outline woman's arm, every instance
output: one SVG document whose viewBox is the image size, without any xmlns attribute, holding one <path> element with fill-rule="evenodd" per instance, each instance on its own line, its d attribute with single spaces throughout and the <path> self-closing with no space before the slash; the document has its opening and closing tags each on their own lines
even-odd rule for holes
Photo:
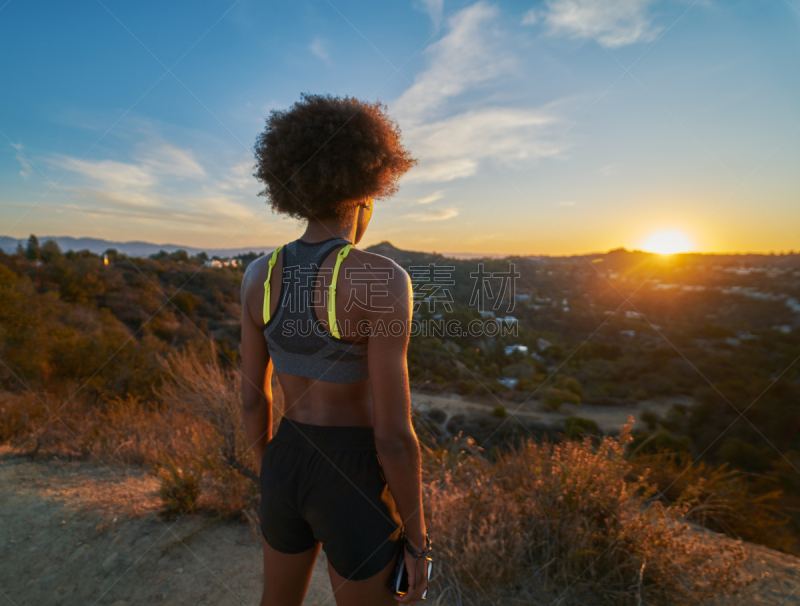
<svg viewBox="0 0 800 606">
<path fill-rule="evenodd" d="M 254 287 L 258 285 L 253 277 L 254 271 L 245 273 L 242 284 L 242 335 L 241 342 L 243 419 L 248 446 L 252 448 L 255 457 L 256 469 L 259 474 L 264 450 L 272 434 L 272 394 L 271 385 L 272 365 L 262 329 L 255 321 L 248 305 L 248 292 L 251 282 Z"/>
<path fill-rule="evenodd" d="M 420 448 L 411 421 L 411 404 L 406 357 L 411 317 L 411 290 L 407 274 L 398 266 L 394 266 L 395 277 L 389 281 L 388 287 L 393 311 L 371 314 L 372 331 L 369 338 L 368 359 L 374 414 L 374 425 L 376 446 L 385 477 L 402 519 L 409 542 L 416 551 L 421 551 L 425 546 L 426 531 L 421 496 Z M 406 551 L 406 564 L 409 571 L 409 592 L 397 601 L 412 604 L 419 600 L 427 584 L 424 563 L 415 561 Z M 405 328 L 399 336 L 391 336 L 401 331 L 389 329 L 401 325 Z M 382 330 L 376 330 L 378 321 L 383 323 Z"/>
</svg>

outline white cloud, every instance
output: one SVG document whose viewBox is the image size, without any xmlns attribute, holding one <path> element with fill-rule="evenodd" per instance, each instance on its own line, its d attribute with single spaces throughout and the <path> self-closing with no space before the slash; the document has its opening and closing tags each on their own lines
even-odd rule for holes
<svg viewBox="0 0 800 606">
<path fill-rule="evenodd" d="M 618 47 L 639 42 L 646 42 L 654 39 L 661 29 L 654 26 L 648 10 L 655 0 L 547 0 L 545 10 L 541 16 L 552 32 L 575 38 L 594 38 L 606 47 Z"/>
<path fill-rule="evenodd" d="M 517 59 L 509 50 L 508 35 L 497 26 L 497 8 L 484 2 L 478 2 L 457 14 L 448 25 L 447 33 L 428 48 L 429 66 L 415 78 L 414 82 L 392 105 L 392 111 L 402 126 L 405 140 L 421 162 L 406 178 L 407 182 L 445 182 L 474 175 L 479 169 L 482 160 L 491 159 L 509 163 L 558 152 L 547 145 L 554 118 L 544 111 L 529 107 L 519 108 L 494 106 L 501 97 L 496 86 L 486 92 L 491 95 L 491 105 L 475 99 L 476 93 L 490 82 L 509 75 L 517 64 Z M 468 94 L 472 94 L 467 105 L 473 109 L 455 115 L 448 106 L 451 101 L 460 101 Z"/>
<path fill-rule="evenodd" d="M 460 210 L 453 208 L 448 208 L 446 209 L 431 209 L 425 212 L 414 213 L 405 215 L 403 217 L 418 221 L 437 221 L 450 219 L 458 216 Z"/>
<path fill-rule="evenodd" d="M 448 25 L 448 33 L 425 51 L 430 57 L 430 67 L 416 77 L 412 85 L 392 106 L 393 113 L 402 124 L 406 125 L 421 121 L 432 114 L 436 115 L 444 109 L 440 105 L 446 100 L 507 73 L 514 63 L 513 58 L 503 49 L 501 37 L 492 25 L 498 10 L 481 1 L 457 14 Z"/>
<path fill-rule="evenodd" d="M 23 169 L 19 171 L 19 175 L 26 181 L 33 172 L 33 169 L 31 164 L 22 153 L 23 145 L 21 144 L 15 144 L 10 142 L 10 145 L 17 150 L 18 153 L 14 155 L 20 164 Z"/>
<path fill-rule="evenodd" d="M 427 13 L 433 23 L 434 26 L 438 28 L 442 22 L 443 14 L 443 8 L 444 0 L 416 0 L 412 3 L 414 8 L 423 12 Z"/>
<path fill-rule="evenodd" d="M 446 119 L 409 128 L 404 131 L 404 136 L 409 146 L 420 159 L 420 164 L 405 177 L 410 182 L 444 182 L 473 175 L 477 172 L 481 160 L 494 159 L 504 163 L 513 163 L 545 155 L 557 155 L 562 149 L 558 147 L 551 147 L 549 134 L 555 119 L 539 109 L 488 108 L 462 113 Z"/>
<path fill-rule="evenodd" d="M 323 39 L 319 38 L 315 38 L 309 46 L 309 50 L 317 57 L 326 63 L 330 63 L 331 61 L 329 53 L 326 47 L 326 43 Z"/>
<path fill-rule="evenodd" d="M 117 189 L 140 188 L 147 187 L 156 183 L 152 168 L 142 164 L 120 162 L 113 160 L 88 161 L 84 160 L 79 161 L 69 156 L 55 155 L 48 160 L 50 164 L 69 170 L 74 174 L 82 175 L 92 181 L 97 182 L 107 187 Z"/>
<path fill-rule="evenodd" d="M 530 9 L 523 17 L 521 24 L 524 25 L 533 25 L 538 22 L 538 18 L 534 9 Z"/>
<path fill-rule="evenodd" d="M 78 161 L 71 156 L 55 155 L 47 159 L 51 165 L 71 171 L 59 187 L 81 211 L 94 220 L 105 219 L 119 224 L 119 219 L 125 219 L 127 224 L 152 227 L 180 232 L 195 229 L 209 230 L 224 229 L 236 230 L 249 220 L 255 210 L 265 203 L 255 195 L 259 188 L 251 175 L 252 159 L 247 155 L 240 155 L 221 162 L 217 157 L 214 174 L 209 175 L 192 150 L 169 143 L 151 129 L 138 129 L 138 133 L 147 133 L 134 144 L 130 159 L 125 161 L 106 159 Z M 209 141 L 198 142 L 198 149 L 209 147 Z M 72 210 L 72 204 L 65 202 L 64 207 Z"/>
<path fill-rule="evenodd" d="M 178 177 L 193 178 L 205 176 L 205 171 L 199 164 L 190 150 L 181 149 L 172 145 L 165 143 L 153 149 L 140 159 L 143 164 L 148 167 L 155 173 Z"/>
<path fill-rule="evenodd" d="M 442 199 L 444 195 L 444 191 L 438 191 L 427 196 L 420 198 L 415 201 L 416 204 L 425 205 Z"/>
</svg>

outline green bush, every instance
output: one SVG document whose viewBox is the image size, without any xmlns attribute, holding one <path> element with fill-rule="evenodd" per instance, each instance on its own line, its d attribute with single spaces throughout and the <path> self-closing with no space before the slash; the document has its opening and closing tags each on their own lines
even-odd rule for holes
<svg viewBox="0 0 800 606">
<path fill-rule="evenodd" d="M 580 397 L 570 391 L 553 387 L 549 387 L 542 390 L 540 397 L 545 406 L 549 410 L 556 412 L 564 403 L 568 403 L 576 405 L 580 405 Z"/>
<path fill-rule="evenodd" d="M 599 427 L 594 420 L 578 417 L 570 417 L 565 420 L 565 437 L 570 440 L 580 440 L 587 436 L 596 436 L 600 435 Z"/>
<path fill-rule="evenodd" d="M 200 494 L 200 487 L 202 471 L 195 469 L 185 469 L 178 467 L 172 458 L 167 458 L 163 466 L 156 471 L 161 481 L 161 485 L 159 493 L 165 509 L 165 515 L 174 516 L 182 515 L 194 509 Z"/>
</svg>

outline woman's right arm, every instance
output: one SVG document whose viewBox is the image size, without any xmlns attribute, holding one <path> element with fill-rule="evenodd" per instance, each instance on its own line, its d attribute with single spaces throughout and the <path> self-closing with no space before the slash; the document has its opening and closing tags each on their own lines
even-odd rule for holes
<svg viewBox="0 0 800 606">
<path fill-rule="evenodd" d="M 254 262 L 248 269 L 242 281 L 241 299 L 242 305 L 242 339 L 241 337 L 243 421 L 248 444 L 253 450 L 257 470 L 259 474 L 265 446 L 271 437 L 272 423 L 272 397 L 271 384 L 272 366 L 266 342 L 262 330 L 253 317 L 248 301 L 248 294 L 254 294 L 251 289 L 259 286 Z"/>
<path fill-rule="evenodd" d="M 396 277 L 389 281 L 389 295 L 393 302 L 391 311 L 370 314 L 372 327 L 379 321 L 386 327 L 403 325 L 405 330 L 393 337 L 392 330 L 372 331 L 369 337 L 368 361 L 373 403 L 375 440 L 383 472 L 403 522 L 408 539 L 417 552 L 425 547 L 426 531 L 421 498 L 420 448 L 411 421 L 411 405 L 406 356 L 411 316 L 411 289 L 407 274 L 398 266 L 392 268 Z M 417 602 L 427 586 L 426 564 L 416 561 L 405 551 L 406 564 L 409 571 L 409 592 L 397 601 L 410 604 Z M 411 574 L 416 568 L 416 575 Z"/>
</svg>

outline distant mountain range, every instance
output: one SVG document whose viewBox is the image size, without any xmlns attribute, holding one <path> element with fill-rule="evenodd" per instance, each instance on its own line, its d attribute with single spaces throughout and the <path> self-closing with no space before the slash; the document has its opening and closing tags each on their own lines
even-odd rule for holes
<svg viewBox="0 0 800 606">
<path fill-rule="evenodd" d="M 45 236 L 39 238 L 40 244 L 52 239 L 58 244 L 62 251 L 75 250 L 88 250 L 98 255 L 109 249 L 115 249 L 121 253 L 131 256 L 145 257 L 163 250 L 170 253 L 179 250 L 185 250 L 191 256 L 205 251 L 209 256 L 230 257 L 249 252 L 271 252 L 276 246 L 215 249 L 211 247 L 203 248 L 196 248 L 171 244 L 156 244 L 142 241 L 116 242 L 92 238 L 82 238 Z M 26 245 L 27 238 L 21 240 L 5 236 L 0 238 L 0 249 L 9 254 L 14 252 L 19 244 Z"/>
<path fill-rule="evenodd" d="M 157 253 L 162 250 L 170 253 L 179 250 L 185 250 L 191 256 L 205 251 L 209 256 L 217 256 L 221 258 L 232 257 L 252 251 L 257 253 L 262 252 L 266 253 L 274 250 L 275 246 L 234 248 L 216 250 L 212 248 L 196 248 L 171 244 L 156 244 L 142 241 L 116 242 L 93 238 L 83 238 L 48 236 L 38 237 L 41 244 L 49 240 L 54 240 L 63 251 L 74 250 L 72 251 L 87 250 L 99 255 L 109 249 L 115 249 L 119 252 L 130 256 L 145 257 Z M 0 249 L 9 254 L 14 253 L 20 243 L 24 247 L 27 242 L 27 238 L 20 239 L 0 236 Z M 394 259 L 400 251 L 386 241 L 369 247 L 369 250 Z M 464 259 L 494 257 L 501 257 L 501 255 L 466 253 L 444 253 L 446 257 Z M 401 251 L 408 255 L 424 256 L 430 254 L 426 252 Z"/>
</svg>

